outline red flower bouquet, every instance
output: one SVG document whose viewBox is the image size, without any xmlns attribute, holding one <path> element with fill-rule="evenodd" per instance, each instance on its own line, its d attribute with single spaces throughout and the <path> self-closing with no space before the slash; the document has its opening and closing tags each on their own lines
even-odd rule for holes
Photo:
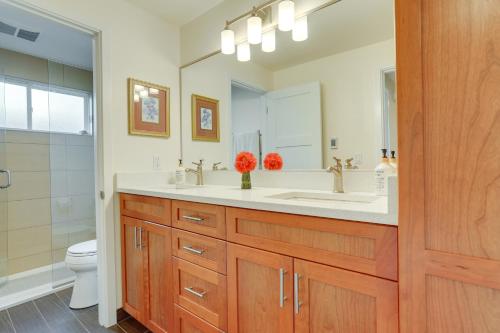
<svg viewBox="0 0 500 333">
<path fill-rule="evenodd" d="M 257 161 L 254 155 L 249 152 L 244 151 L 239 153 L 236 157 L 235 162 L 235 169 L 242 174 L 242 180 L 241 189 L 251 189 L 251 185 L 250 172 L 254 170 L 257 165 Z"/>
<path fill-rule="evenodd" d="M 267 154 L 264 160 L 264 167 L 268 170 L 272 171 L 273 170 L 281 170 L 283 166 L 283 161 L 281 156 L 277 153 L 271 153 Z"/>
</svg>

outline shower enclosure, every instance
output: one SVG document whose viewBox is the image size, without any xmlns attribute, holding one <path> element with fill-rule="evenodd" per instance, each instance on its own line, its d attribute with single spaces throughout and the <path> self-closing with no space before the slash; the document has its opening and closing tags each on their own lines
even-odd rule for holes
<svg viewBox="0 0 500 333">
<path fill-rule="evenodd" d="M 10 50 L 0 48 L 0 309 L 49 293 L 56 289 L 70 285 L 74 278 L 73 273 L 66 268 L 64 262 L 67 249 L 71 245 L 95 238 L 94 146 L 92 100 L 92 70 L 81 68 Z M 90 46 L 92 41 L 88 35 Z"/>
</svg>

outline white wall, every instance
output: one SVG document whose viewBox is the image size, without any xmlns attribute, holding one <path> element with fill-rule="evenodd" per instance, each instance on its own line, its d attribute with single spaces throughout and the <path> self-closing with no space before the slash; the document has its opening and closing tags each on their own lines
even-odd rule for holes
<svg viewBox="0 0 500 333">
<path fill-rule="evenodd" d="M 118 292 L 116 306 L 121 306 L 121 294 L 119 254 L 119 227 L 113 181 L 114 174 L 118 171 L 138 171 L 153 170 L 153 154 L 160 157 L 161 169 L 167 170 L 175 167 L 177 158 L 180 154 L 179 102 L 179 77 L 178 72 L 180 52 L 180 34 L 178 28 L 167 23 L 155 15 L 138 8 L 123 0 L 108 0 L 104 1 L 94 0 L 78 1 L 56 0 L 24 0 L 29 4 L 51 14 L 102 32 L 102 62 L 103 118 L 102 122 L 104 171 L 103 188 L 106 193 L 104 205 L 105 222 L 99 229 L 107 235 L 108 244 L 101 244 L 101 254 L 116 252 L 115 268 L 112 262 L 108 263 L 108 268 L 111 272 L 116 268 L 116 282 L 112 276 L 105 278 L 106 286 L 102 286 L 105 293 Z M 171 137 L 166 139 L 128 135 L 127 89 L 126 80 L 128 76 L 170 87 L 171 96 Z M 107 324 L 113 321 L 113 317 L 104 319 Z M 116 239 L 115 248 L 109 247 Z"/>
<path fill-rule="evenodd" d="M 395 40 L 386 41 L 330 56 L 275 72 L 274 73 L 274 89 L 279 89 L 308 82 L 317 81 L 321 82 L 323 121 L 323 155 L 326 165 L 331 163 L 333 155 L 343 159 L 353 157 L 361 153 L 363 162 L 360 167 L 370 169 L 374 168 L 379 161 L 382 144 L 382 120 L 381 107 L 382 103 L 381 70 L 388 67 L 395 66 Z M 329 140 L 332 136 L 338 138 L 338 149 L 332 151 L 329 147 Z"/>
<path fill-rule="evenodd" d="M 183 158 L 185 167 L 192 167 L 191 162 L 204 158 L 208 168 L 215 162 L 222 162 L 224 166 L 232 166 L 231 103 L 231 80 L 243 82 L 253 87 L 266 91 L 272 88 L 272 73 L 257 65 L 250 63 L 240 63 L 233 57 L 219 54 L 182 70 L 182 112 Z M 204 142 L 192 140 L 191 121 L 191 94 L 201 95 L 219 100 L 220 128 L 220 142 Z"/>
</svg>

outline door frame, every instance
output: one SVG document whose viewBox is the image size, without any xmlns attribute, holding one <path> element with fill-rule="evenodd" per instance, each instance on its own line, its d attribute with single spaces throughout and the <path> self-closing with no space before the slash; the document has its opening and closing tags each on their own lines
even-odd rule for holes
<svg viewBox="0 0 500 333">
<path fill-rule="evenodd" d="M 111 92 L 110 59 L 110 49 L 104 47 L 102 30 L 62 16 L 22 0 L 0 0 L 0 1 L 45 18 L 89 34 L 93 39 L 93 92 L 94 116 L 95 198 L 96 235 L 99 252 L 97 267 L 98 275 L 99 323 L 106 327 L 116 324 L 117 295 L 116 284 L 115 239 L 115 228 L 114 223 L 106 223 L 106 221 L 114 221 L 113 180 L 111 157 L 111 133 L 105 133 L 103 129 L 111 126 L 110 114 L 105 115 L 103 111 L 105 104 L 109 110 L 112 102 L 110 97 L 105 98 L 104 91 Z M 104 68 L 109 69 L 106 75 Z"/>
</svg>

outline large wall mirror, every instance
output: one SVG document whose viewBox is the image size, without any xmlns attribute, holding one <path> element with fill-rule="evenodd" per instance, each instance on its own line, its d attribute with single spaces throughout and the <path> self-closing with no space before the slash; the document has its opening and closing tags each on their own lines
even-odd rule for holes
<svg viewBox="0 0 500 333">
<path fill-rule="evenodd" d="M 290 32 L 276 31 L 276 51 L 264 54 L 260 45 L 251 46 L 251 60 L 246 62 L 238 61 L 236 55 L 216 54 L 181 69 L 182 129 L 182 151 L 185 165 L 203 158 L 210 165 L 217 162 L 232 169 L 235 154 L 240 151 L 251 151 L 260 160 L 269 152 L 279 152 L 283 157 L 285 170 L 323 169 L 332 163 L 333 156 L 343 159 L 353 158 L 353 164 L 359 169 L 373 169 L 379 161 L 381 148 L 397 150 L 396 123 L 394 0 L 344 0 L 311 12 L 308 16 L 308 40 L 294 43 Z M 217 140 L 205 140 L 193 135 L 193 127 L 198 126 L 195 117 L 218 121 Z M 205 104 L 199 111 L 193 95 L 206 97 L 219 103 Z M 218 107 L 218 113 L 210 109 Z"/>
</svg>

